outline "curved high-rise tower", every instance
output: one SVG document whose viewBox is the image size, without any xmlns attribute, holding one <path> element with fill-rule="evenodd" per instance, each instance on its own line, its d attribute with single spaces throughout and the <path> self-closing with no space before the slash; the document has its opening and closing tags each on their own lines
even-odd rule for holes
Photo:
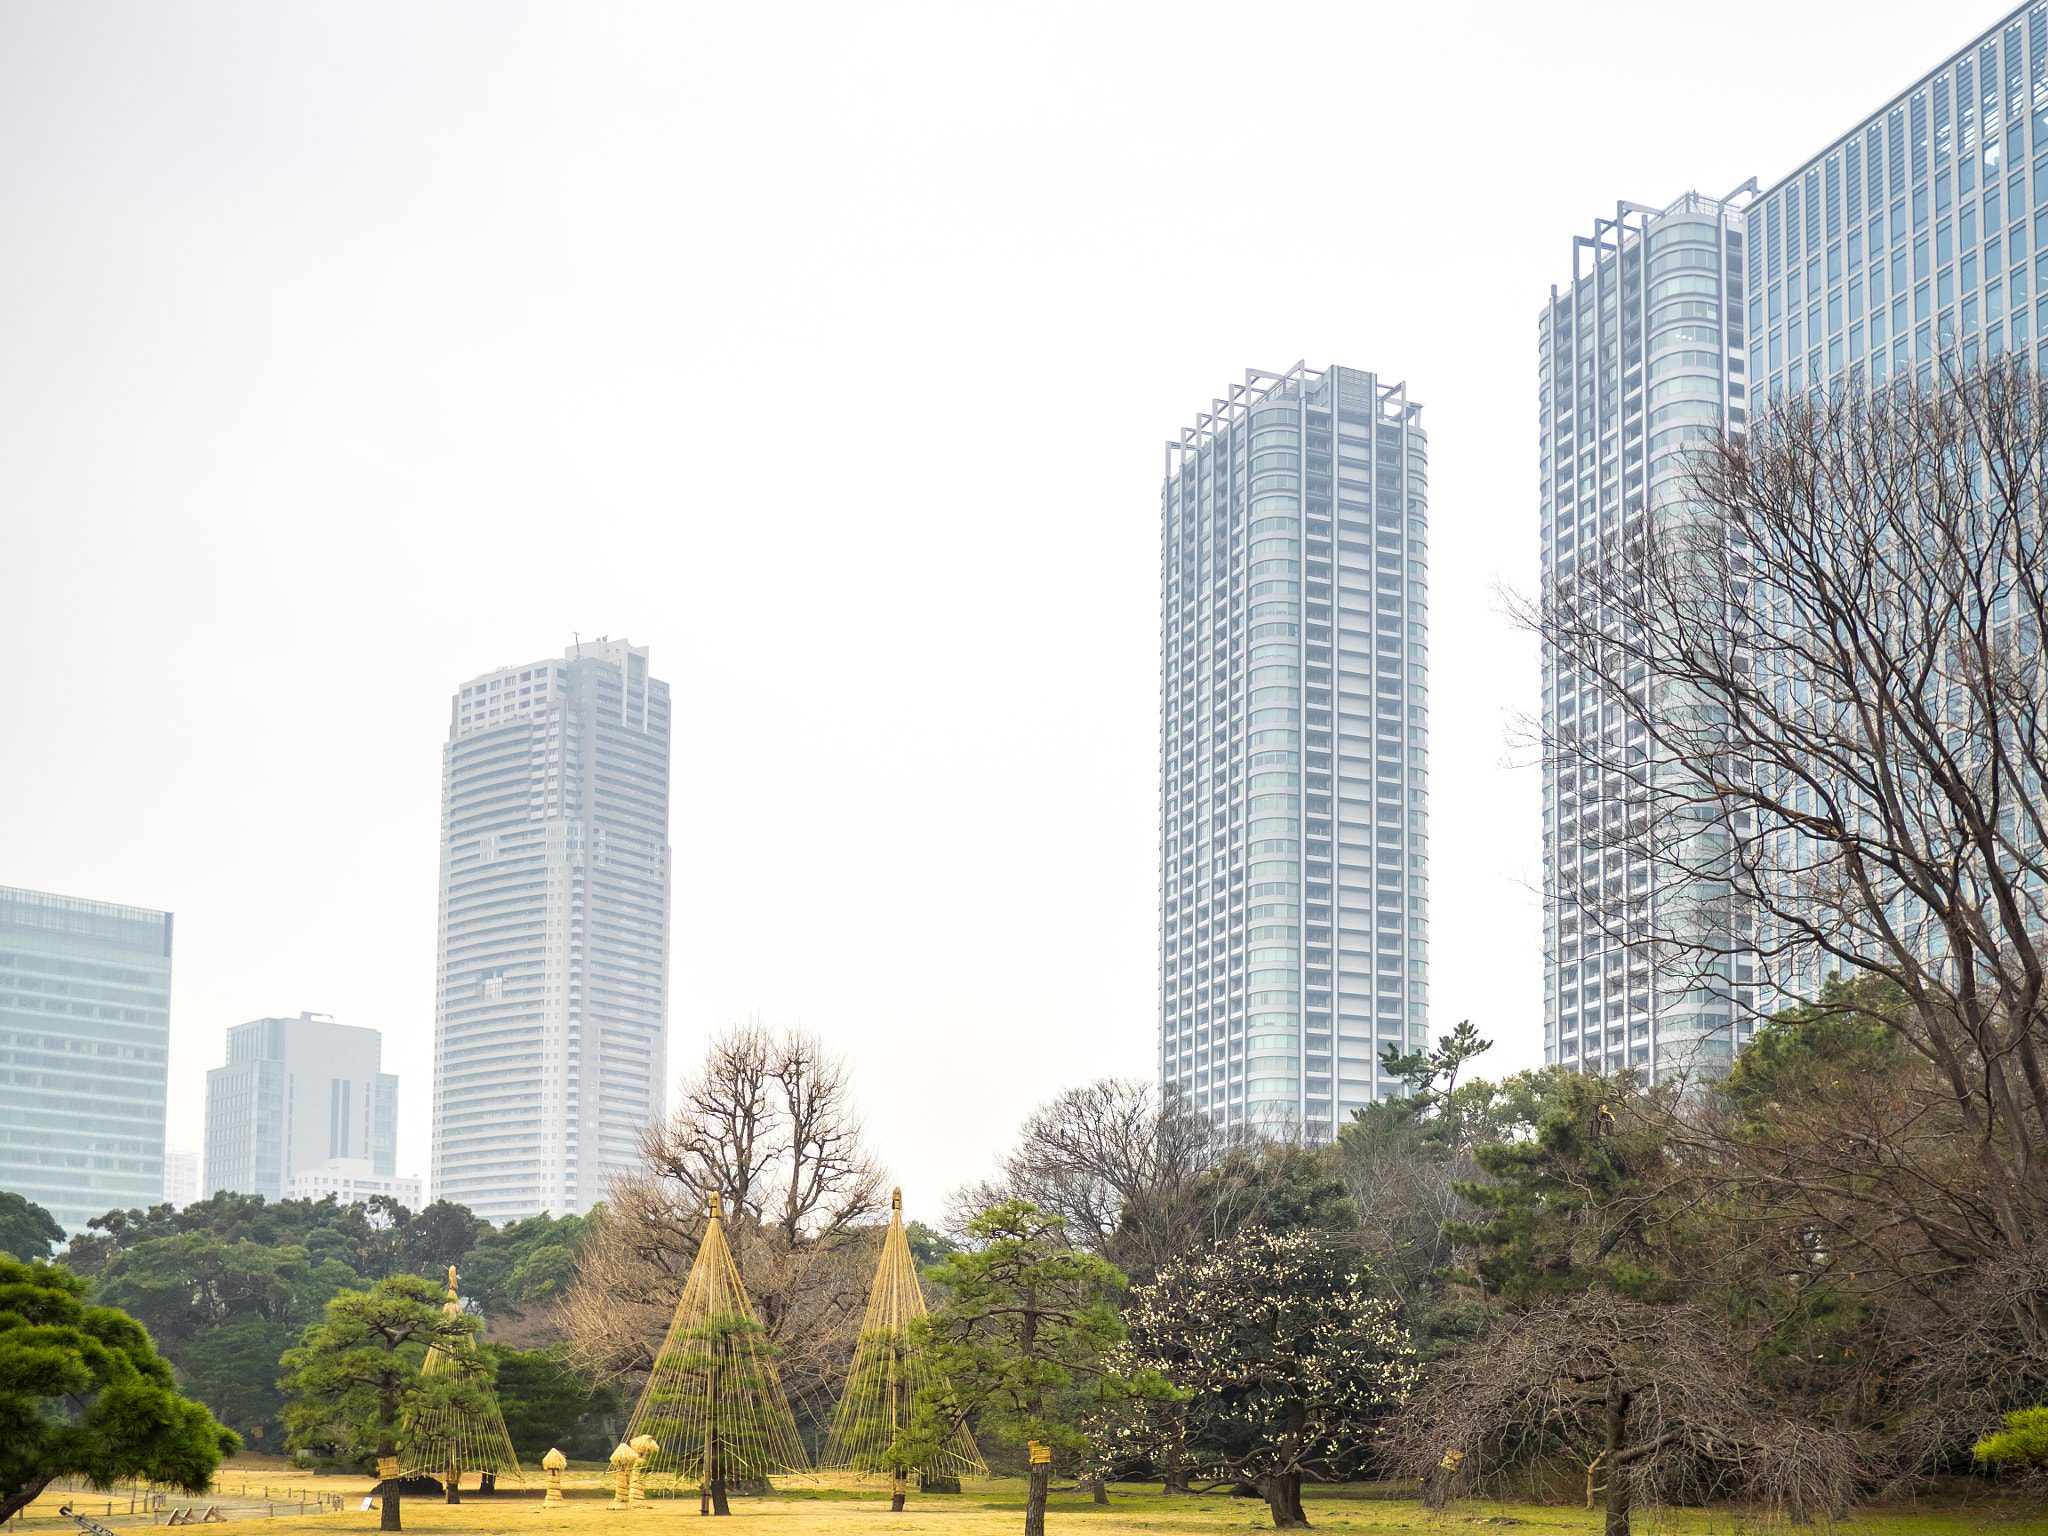
<svg viewBox="0 0 2048 1536">
<path fill-rule="evenodd" d="M 1296 367 L 1282 374 L 1253 369 L 1167 446 L 1162 501 L 1160 1077 L 1216 1121 L 1326 1137 L 1349 1110 L 1400 1089 L 1376 1064 L 1382 1046 L 1414 1049 L 1427 1032 L 1427 447 L 1417 404 L 1367 371 Z"/>
<path fill-rule="evenodd" d="M 562 658 L 500 668 L 462 684 L 453 698 L 444 762 L 433 1106 L 432 1193 L 500 1224 L 540 1213 L 581 1213 L 602 1197 L 605 1174 L 634 1165 L 641 1133 L 665 1112 L 670 877 L 668 688 L 650 676 L 647 648 L 604 639 L 572 645 Z"/>
</svg>

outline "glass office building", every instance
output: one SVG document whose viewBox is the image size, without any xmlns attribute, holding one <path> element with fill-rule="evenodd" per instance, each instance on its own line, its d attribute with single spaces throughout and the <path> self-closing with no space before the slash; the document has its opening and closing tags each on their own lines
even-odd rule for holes
<svg viewBox="0 0 2048 1536">
<path fill-rule="evenodd" d="M 563 657 L 498 669 L 464 683 L 453 696 L 444 762 L 432 1143 L 432 1192 L 498 1223 L 542 1213 L 582 1213 L 602 1197 L 605 1175 L 637 1166 L 640 1135 L 665 1113 L 669 893 L 669 688 L 650 676 L 648 649 L 606 639 L 572 645 Z"/>
<path fill-rule="evenodd" d="M 2014 356 L 2048 367 L 2048 102 L 2048 6 L 2034 4 L 2008 14 L 1764 191 L 1747 215 L 1751 373 L 1765 383 L 1764 412 L 1793 399 L 1853 398 L 1889 388 L 1929 391 L 1991 359 Z M 1760 1008 L 1818 994 L 1825 973 L 1842 965 L 1765 922 L 1759 932 L 1773 960 L 1758 973 Z M 1781 829 L 1778 858 L 1792 869 L 1813 855 L 1811 845 Z M 2006 618 L 2002 599 L 1990 617 Z"/>
<path fill-rule="evenodd" d="M 365 1161 L 367 1170 L 388 1178 L 396 1174 L 398 1079 L 381 1071 L 381 1034 L 372 1028 L 337 1024 L 328 1014 L 301 1013 L 297 1018 L 272 1017 L 247 1022 L 226 1031 L 226 1064 L 208 1071 L 204 1187 L 208 1194 L 223 1190 L 262 1195 L 273 1201 L 289 1197 L 297 1177 L 336 1161 Z"/>
<path fill-rule="evenodd" d="M 1542 534 L 1547 598 L 1562 590 L 1599 540 L 1625 561 L 1637 518 L 1689 515 L 1677 486 L 1685 449 L 1722 430 L 1743 431 L 1776 400 L 1861 394 L 1903 383 L 1924 389 L 1985 359 L 2018 352 L 2046 365 L 2043 245 L 2048 230 L 2048 4 L 2014 10 L 1773 184 L 1716 201 L 1690 196 L 1662 211 L 1625 204 L 1575 240 L 1573 278 L 1539 317 Z M 1657 970 L 1642 943 L 1666 889 L 1645 849 L 1619 849 L 1597 830 L 1638 802 L 1654 762 L 1615 731 L 1613 704 L 1544 656 L 1546 919 L 1545 1059 L 1600 1070 L 1725 1065 L 1757 1016 L 1819 991 L 1823 961 L 1813 956 L 1765 978 L 1732 931 L 1694 935 L 1708 960 L 1680 976 Z"/>
<path fill-rule="evenodd" d="M 110 1210 L 147 1208 L 162 1202 L 173 918 L 170 913 L 0 886 L 0 1188 L 21 1194 L 75 1233 Z"/>
<path fill-rule="evenodd" d="M 2048 300 L 2035 312 L 2048 266 L 2037 269 L 2048 233 L 2048 5 L 2016 10 L 1766 190 L 1746 214 L 1750 373 L 1776 399 L 1813 389 L 1865 391 L 1905 377 L 1930 387 L 1940 374 L 1994 355 L 2042 347 Z"/>
<path fill-rule="evenodd" d="M 1349 1110 L 1402 1090 L 1377 1067 L 1380 1047 L 1414 1048 L 1427 1035 L 1427 716 L 1428 616 L 1427 447 L 1418 405 L 1368 371 L 1296 367 L 1282 374 L 1252 369 L 1167 446 L 1162 498 L 1160 1075 L 1163 1085 L 1218 1121 L 1326 1138 Z"/>
</svg>

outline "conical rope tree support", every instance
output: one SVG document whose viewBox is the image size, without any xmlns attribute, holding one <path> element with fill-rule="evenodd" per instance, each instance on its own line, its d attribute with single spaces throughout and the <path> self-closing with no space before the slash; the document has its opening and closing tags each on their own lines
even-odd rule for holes
<svg viewBox="0 0 2048 1536">
<path fill-rule="evenodd" d="M 422 1365 L 423 1377 L 464 1376 L 482 1392 L 483 1410 L 470 1412 L 452 1404 L 432 1402 L 417 1411 L 404 1432 L 399 1471 L 403 1477 L 427 1476 L 443 1480 L 449 1503 L 459 1502 L 459 1481 L 463 1472 L 474 1471 L 494 1478 L 503 1474 L 523 1483 L 522 1471 L 494 1392 L 483 1377 L 472 1340 L 465 1338 L 451 1350 L 438 1344 L 430 1349 Z M 461 1315 L 457 1269 L 450 1265 L 445 1312 L 454 1317 Z"/>
<path fill-rule="evenodd" d="M 645 1434 L 658 1444 L 642 1458 L 647 1490 L 672 1496 L 693 1485 L 700 1491 L 700 1511 L 727 1514 L 727 1493 L 732 1487 L 811 1470 L 783 1391 L 775 1361 L 778 1352 L 756 1318 L 724 1234 L 720 1196 L 713 1194 L 705 1233 L 668 1332 L 627 1427 L 628 1444 Z"/>
<path fill-rule="evenodd" d="M 917 1393 L 932 1386 L 950 1395 L 950 1383 L 932 1371 L 909 1337 L 912 1322 L 927 1315 L 926 1304 L 903 1224 L 900 1186 L 892 1193 L 892 1213 L 872 1287 L 856 1353 L 842 1397 L 836 1407 L 821 1468 L 894 1472 L 893 1505 L 901 1509 L 905 1469 L 891 1465 L 887 1455 L 900 1429 L 908 1424 Z M 964 1422 L 936 1463 L 919 1469 L 923 1477 L 986 1477 L 990 1474 L 968 1427 Z"/>
</svg>

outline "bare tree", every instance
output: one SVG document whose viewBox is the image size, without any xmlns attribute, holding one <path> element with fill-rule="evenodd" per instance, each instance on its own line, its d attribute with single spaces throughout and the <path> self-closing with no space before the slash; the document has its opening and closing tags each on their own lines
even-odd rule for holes
<svg viewBox="0 0 2048 1536">
<path fill-rule="evenodd" d="M 781 1351 L 779 1368 L 798 1416 L 820 1417 L 828 1408 L 857 1334 L 877 1224 L 885 1213 L 885 1175 L 866 1147 L 844 1067 L 810 1034 L 748 1025 L 715 1037 L 669 1121 L 643 1137 L 643 1168 L 609 1184 L 605 1218 L 584 1250 L 578 1279 L 559 1307 L 577 1364 L 601 1377 L 644 1377 L 664 1336 L 703 1234 L 711 1195 L 721 1197 L 730 1245 L 770 1341 Z"/>
<path fill-rule="evenodd" d="M 1910 1335 L 1887 1340 L 1901 1367 L 1891 1395 L 1897 1405 L 1898 1441 L 1893 1461 L 1904 1478 L 1918 1476 L 1961 1459 L 1981 1436 L 1999 1431 L 2005 1412 L 2048 1401 L 2048 1345 L 2031 1324 L 2048 1292 L 2048 1242 L 2040 1242 L 1984 1266 L 1946 1298 L 1941 1308 L 1912 1307 L 1909 1319 L 1918 1325 Z"/>
<path fill-rule="evenodd" d="M 1209 1165 L 1214 1134 L 1207 1116 L 1183 1109 L 1177 1098 L 1162 1104 L 1152 1084 L 1138 1079 L 1103 1078 L 1064 1092 L 1029 1116 L 1021 1127 L 1017 1147 L 1003 1158 L 993 1179 L 965 1186 L 954 1194 L 952 1214 L 960 1226 L 981 1210 L 1009 1198 L 1029 1199 L 1042 1210 L 1059 1215 L 1080 1245 L 1100 1253 L 1112 1242 L 1127 1203 L 1141 1191 L 1186 1184 Z"/>
<path fill-rule="evenodd" d="M 1567 1454 L 1592 1493 L 1605 1491 L 1605 1536 L 1629 1536 L 1632 1510 L 1668 1489 L 1755 1500 L 1769 1512 L 1799 1520 L 1842 1515 L 1870 1475 L 1866 1442 L 1785 1411 L 1754 1375 L 1756 1341 L 1695 1308 L 1647 1306 L 1600 1292 L 1501 1317 L 1478 1345 L 1435 1370 L 1386 1439 L 1391 1461 L 1425 1482 L 1426 1498 L 1438 1505 L 1454 1491 Z"/>
<path fill-rule="evenodd" d="M 1885 1166 L 1881 1154 L 1785 1161 L 1760 1192 L 1827 1220 L 1835 1244 L 1852 1244 L 1928 1297 L 2048 1234 L 2048 1012 L 2043 900 L 2048 894 L 2048 676 L 2040 650 L 2048 604 L 2041 521 L 2048 492 L 2048 388 L 2022 361 L 1947 380 L 1939 391 L 1775 405 L 1762 427 L 1700 453 L 1684 500 L 1616 531 L 1521 616 L 1606 704 L 1596 726 L 1559 728 L 1545 748 L 1604 789 L 1569 832 L 1647 860 L 1657 877 L 1639 890 L 1593 885 L 1577 893 L 1642 964 L 1725 994 L 1754 985 L 1758 1000 L 1817 995 L 1825 972 L 1890 981 L 1898 1006 L 1843 1005 L 1892 1032 L 1923 1067 L 1891 1084 L 1901 1102 L 1871 1106 L 1872 1122 L 1908 1160 L 1869 1187 L 1856 1181 Z M 2028 1338 L 2048 1337 L 2048 1292 L 2019 1303 Z"/>
<path fill-rule="evenodd" d="M 1221 1240 L 1261 1210 L 1278 1143 L 1247 1130 L 1222 1128 L 1172 1090 L 1162 1099 L 1153 1085 L 1142 1080 L 1105 1078 L 1060 1094 L 1024 1121 L 1016 1148 L 1002 1159 L 994 1177 L 956 1190 L 950 1202 L 949 1226 L 962 1231 L 975 1214 L 1007 1199 L 1023 1198 L 1062 1219 L 1076 1244 L 1108 1258 L 1133 1279 L 1144 1283 L 1195 1245 Z"/>
<path fill-rule="evenodd" d="M 1342 1181 L 1358 1215 L 1360 1245 L 1402 1304 L 1457 1259 L 1456 1245 L 1444 1235 L 1445 1223 L 1471 1223 L 1483 1213 L 1459 1194 L 1459 1187 L 1489 1180 L 1472 1157 L 1477 1146 L 1528 1139 L 1557 1079 L 1554 1068 L 1519 1074 L 1497 1085 L 1476 1078 L 1430 1100 L 1417 1097 L 1376 1101 L 1343 1125 L 1326 1154 L 1332 1172 Z"/>
</svg>

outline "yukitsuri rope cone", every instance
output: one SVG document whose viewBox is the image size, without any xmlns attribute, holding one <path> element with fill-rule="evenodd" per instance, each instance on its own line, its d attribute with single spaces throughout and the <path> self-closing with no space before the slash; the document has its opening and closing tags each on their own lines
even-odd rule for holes
<svg viewBox="0 0 2048 1536">
<path fill-rule="evenodd" d="M 867 1471 L 890 1470 L 885 1457 L 899 1428 L 907 1424 L 918 1391 L 932 1385 L 950 1393 L 950 1383 L 933 1373 L 908 1336 L 911 1323 L 928 1313 L 902 1220 L 901 1189 L 892 1193 L 892 1211 L 848 1382 L 835 1411 L 821 1467 Z M 988 1469 L 965 1423 L 935 1464 L 921 1469 L 927 1475 L 988 1477 Z"/>
<path fill-rule="evenodd" d="M 401 1462 L 401 1475 L 441 1478 L 453 1497 L 463 1471 L 509 1476 L 523 1483 L 518 1457 L 509 1437 L 497 1399 L 489 1384 L 479 1378 L 475 1381 L 485 1397 L 486 1411 L 474 1414 L 451 1408 L 429 1408 L 418 1414 L 405 1434 Z M 465 1371 L 465 1363 L 437 1344 L 429 1350 L 421 1374 L 429 1376 Z M 461 1314 L 456 1268 L 449 1266 L 445 1312 L 452 1316 Z M 466 1354 L 474 1349 L 473 1341 L 465 1338 L 456 1348 Z"/>
<path fill-rule="evenodd" d="M 701 1490 L 700 1505 L 725 1513 L 726 1493 L 731 1486 L 810 1470 L 774 1364 L 776 1352 L 757 1320 L 723 1232 L 721 1198 L 713 1193 L 706 1231 L 667 1334 L 625 1433 L 628 1442 L 647 1434 L 660 1444 L 645 1460 L 646 1487 L 657 1495 L 695 1486 Z"/>
</svg>

